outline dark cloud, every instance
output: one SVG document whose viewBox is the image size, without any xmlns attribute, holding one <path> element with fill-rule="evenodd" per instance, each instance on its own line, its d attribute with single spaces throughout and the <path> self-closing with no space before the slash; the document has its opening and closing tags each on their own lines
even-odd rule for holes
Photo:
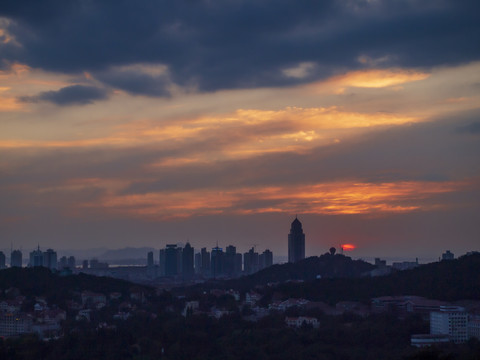
<svg viewBox="0 0 480 360">
<path fill-rule="evenodd" d="M 89 104 L 100 100 L 104 100 L 108 98 L 108 91 L 104 89 L 92 86 L 76 85 L 65 87 L 57 91 L 51 91 L 43 92 L 38 95 L 21 97 L 20 100 L 24 102 L 34 102 L 45 101 L 53 103 L 60 106 L 81 105 Z"/>
<path fill-rule="evenodd" d="M 457 132 L 462 133 L 476 134 L 480 134 L 480 122 L 474 122 L 465 126 L 457 127 Z"/>
<path fill-rule="evenodd" d="M 133 93 L 154 96 L 167 96 L 165 78 L 133 73 L 111 74 L 111 69 L 116 66 L 141 63 L 160 64 L 168 66 L 171 81 L 180 86 L 193 86 L 210 91 L 228 88 L 248 88 L 260 86 L 280 86 L 310 81 L 350 69 L 356 69 L 374 64 L 385 66 L 427 67 L 462 63 L 480 59 L 480 50 L 477 41 L 480 36 L 479 2 L 475 0 L 411 1 L 325 1 L 255 0 L 211 2 L 207 1 L 143 1 L 139 2 L 69 1 L 6 1 L 2 2 L 0 15 L 13 20 L 8 24 L 8 30 L 22 46 L 2 45 L 2 58 L 10 62 L 17 61 L 48 70 L 75 73 L 83 71 L 106 72 L 100 79 L 106 83 Z M 317 65 L 305 78 L 287 77 L 281 70 L 297 66 L 303 62 L 311 62 Z M 357 61 L 361 55 L 371 60 L 363 63 Z"/>
<path fill-rule="evenodd" d="M 157 75 L 151 75 L 139 70 L 109 70 L 111 71 L 100 72 L 96 74 L 96 78 L 108 85 L 125 91 L 134 95 L 141 95 L 152 96 L 167 97 L 171 95 L 168 89 L 170 82 L 165 74 Z"/>
</svg>

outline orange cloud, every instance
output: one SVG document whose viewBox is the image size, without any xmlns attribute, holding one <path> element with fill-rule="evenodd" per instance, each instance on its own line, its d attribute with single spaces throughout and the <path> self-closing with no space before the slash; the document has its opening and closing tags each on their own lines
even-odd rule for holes
<svg viewBox="0 0 480 360">
<path fill-rule="evenodd" d="M 346 74 L 329 79 L 328 82 L 334 83 L 340 86 L 360 87 L 371 88 L 380 88 L 394 86 L 410 82 L 422 80 L 429 78 L 430 74 L 419 72 L 396 69 L 390 70 L 378 70 L 375 69 L 371 70 L 365 70 L 350 72 Z"/>
<path fill-rule="evenodd" d="M 15 111 L 20 110 L 23 108 L 21 103 L 18 102 L 15 98 L 9 97 L 0 97 L 0 111 Z"/>
<path fill-rule="evenodd" d="M 345 93 L 349 87 L 364 88 L 386 88 L 397 91 L 403 90 L 402 84 L 428 79 L 431 74 L 412 70 L 394 69 L 371 69 L 369 70 L 362 70 L 349 72 L 345 74 L 331 77 L 325 80 L 301 87 L 308 92 L 332 94 L 340 95 Z"/>
<path fill-rule="evenodd" d="M 103 137 L 66 140 L 24 140 L 18 139 L 0 140 L 0 148 L 37 148 L 122 147 L 143 146 L 149 144 L 158 148 L 174 146 L 188 145 L 200 139 L 210 139 L 208 149 L 204 151 L 199 147 L 195 157 L 200 162 L 211 161 L 213 151 L 216 159 L 232 159 L 245 158 L 271 152 L 303 152 L 318 146 L 336 143 L 338 139 L 347 136 L 349 131 L 356 131 L 377 126 L 393 126 L 421 120 L 414 117 L 383 113 L 368 114 L 364 113 L 347 112 L 335 107 L 323 108 L 310 108 L 288 107 L 281 110 L 248 110 L 240 109 L 232 113 L 160 122 L 152 120 L 140 120 L 120 125 L 113 129 L 112 133 Z"/>
<path fill-rule="evenodd" d="M 329 215 L 381 215 L 436 209 L 438 204 L 428 205 L 426 201 L 440 194 L 457 191 L 465 186 L 465 182 L 448 182 L 442 183 L 428 182 L 368 183 L 342 182 L 320 184 L 255 188 L 257 187 L 228 190 L 216 190 L 212 189 L 170 192 L 154 192 L 145 194 L 117 195 L 110 193 L 97 202 L 80 204 L 86 208 L 100 208 L 105 211 L 130 217 L 138 217 L 148 219 L 161 219 L 223 213 L 227 214 L 284 213 L 307 213 Z M 270 207 L 264 204 L 271 203 Z"/>
<path fill-rule="evenodd" d="M 450 104 L 464 103 L 465 102 L 470 101 L 470 98 L 466 97 L 459 97 L 457 98 L 449 98 L 442 101 L 441 102 L 441 103 Z"/>
<path fill-rule="evenodd" d="M 0 71 L 0 79 L 3 81 L 15 79 L 17 79 L 21 77 L 26 74 L 30 73 L 31 69 L 31 68 L 26 65 L 17 63 L 13 63 L 10 67 L 8 71 Z"/>
</svg>

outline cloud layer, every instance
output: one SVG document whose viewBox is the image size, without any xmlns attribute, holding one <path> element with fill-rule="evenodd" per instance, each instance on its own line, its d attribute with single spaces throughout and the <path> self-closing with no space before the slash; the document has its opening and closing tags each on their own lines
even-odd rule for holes
<svg viewBox="0 0 480 360">
<path fill-rule="evenodd" d="M 103 82 L 133 93 L 155 96 L 167 96 L 169 82 L 184 88 L 194 88 L 204 91 L 265 86 L 283 86 L 314 81 L 345 71 L 373 67 L 429 67 L 463 63 L 478 59 L 480 54 L 476 41 L 480 36 L 480 27 L 477 16 L 480 6 L 477 1 L 366 1 L 310 1 L 299 3 L 282 0 L 245 1 L 220 2 L 200 1 L 142 1 L 140 5 L 129 2 L 73 1 L 63 4 L 53 1 L 39 3 L 30 1 L 4 1 L 0 10 L 0 15 L 7 19 L 4 23 L 4 41 L 0 46 L 3 62 L 19 62 L 49 71 L 60 71 L 73 74 L 87 71 Z M 128 66 L 133 64 L 149 64 L 166 68 L 170 77 L 129 71 L 114 71 L 117 66 Z"/>
<path fill-rule="evenodd" d="M 159 246 L 189 238 L 197 246 L 234 243 L 243 252 L 255 241 L 279 254 L 286 254 L 286 235 L 291 219 L 298 213 L 307 233 L 307 253 L 313 256 L 339 243 L 354 243 L 356 255 L 438 254 L 448 247 L 456 253 L 478 248 L 479 186 L 480 47 L 479 1 L 428 0 L 424 1 L 350 0 L 293 2 L 284 0 L 266 1 L 114 1 L 6 1 L 0 7 L 0 232 L 0 248 L 12 243 L 31 247 L 41 242 L 50 247 L 123 246 Z"/>
<path fill-rule="evenodd" d="M 60 106 L 77 105 L 84 105 L 93 103 L 94 101 L 105 100 L 107 97 L 107 92 L 103 89 L 91 86 L 75 85 L 62 88 L 57 91 L 49 91 L 43 92 L 36 96 L 25 96 L 20 98 L 21 101 L 30 102 L 46 101 Z"/>
</svg>

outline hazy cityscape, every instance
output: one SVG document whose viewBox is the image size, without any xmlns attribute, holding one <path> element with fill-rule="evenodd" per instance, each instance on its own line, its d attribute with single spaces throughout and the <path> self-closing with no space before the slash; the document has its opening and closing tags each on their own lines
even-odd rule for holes
<svg viewBox="0 0 480 360">
<path fill-rule="evenodd" d="M 408 294 L 389 296 L 372 297 L 369 302 L 345 300 L 331 304 L 306 298 L 286 298 L 277 295 L 277 300 L 265 301 L 265 290 L 260 287 L 240 291 L 232 288 L 223 291 L 220 281 L 226 282 L 233 279 L 241 281 L 245 277 L 273 267 L 273 253 L 267 249 L 259 255 L 254 248 L 243 254 L 237 253 L 235 246 L 229 245 L 225 251 L 217 245 L 209 251 L 204 247 L 198 252 L 188 242 L 182 247 L 171 243 L 156 253 L 157 262 L 153 251 L 148 251 L 145 266 L 119 266 L 111 268 L 108 263 L 95 259 L 83 260 L 78 265 L 74 256 L 57 258 L 57 254 L 52 248 L 42 252 L 39 246 L 29 254 L 28 269 L 44 269 L 58 276 L 66 277 L 84 274 L 128 280 L 132 282 L 153 287 L 130 290 L 127 294 L 130 300 L 117 305 L 119 310 L 108 321 L 125 321 L 134 315 L 136 306 L 144 307 L 148 302 L 146 293 L 153 291 L 166 291 L 175 287 L 188 285 L 192 286 L 207 285 L 204 289 L 217 298 L 227 296 L 232 299 L 229 306 L 213 306 L 202 310 L 200 306 L 201 300 L 194 296 L 177 295 L 177 301 L 183 306 L 177 310 L 181 316 L 206 315 L 219 319 L 240 311 L 244 320 L 256 322 L 273 314 L 284 314 L 285 326 L 294 328 L 309 327 L 316 330 L 320 325 L 319 316 L 308 316 L 314 310 L 324 315 L 336 317 L 349 313 L 364 318 L 377 314 L 391 313 L 400 319 L 415 315 L 429 323 L 430 332 L 422 334 L 411 334 L 410 346 L 421 348 L 451 343 L 462 344 L 472 338 L 480 340 L 480 300 L 466 299 L 454 302 Z M 99 312 L 109 307 L 119 299 L 124 299 L 125 295 L 120 292 L 94 292 L 86 289 L 79 293 L 79 302 L 69 298 L 63 306 L 49 302 L 46 298 L 36 296 L 33 302 L 15 288 L 5 288 L 0 294 L 3 299 L 0 303 L 0 336 L 9 337 L 32 333 L 43 339 L 62 337 L 65 320 L 72 317 L 78 322 L 92 322 Z M 388 265 L 385 260 L 376 257 L 374 265 L 357 260 L 365 268 L 353 276 L 363 278 L 386 277 L 393 273 L 411 270 L 420 266 L 419 262 L 398 262 Z M 292 223 L 286 241 L 288 245 L 288 264 L 302 264 L 309 260 L 305 258 L 305 245 L 307 237 L 303 230 L 302 224 L 296 216 Z M 324 255 L 330 262 L 329 267 L 335 267 L 335 261 L 353 260 L 343 254 L 343 246 L 339 255 L 336 248 L 332 247 Z M 10 256 L 10 268 L 23 268 L 22 251 L 12 250 Z M 455 255 L 447 249 L 442 255 L 441 262 L 455 262 Z M 6 256 L 0 251 L 0 269 L 6 269 Z M 480 252 L 472 252 L 464 256 L 476 258 L 479 265 Z M 270 283 L 266 286 L 275 288 L 282 283 Z M 343 274 L 333 275 L 331 271 L 327 278 L 335 278 Z M 322 274 L 315 274 L 316 281 L 322 280 Z M 111 328 L 111 324 L 104 322 L 102 327 Z M 211 281 L 217 284 L 218 288 L 211 288 Z M 303 284 L 305 279 L 300 278 L 296 280 Z M 270 271 L 275 276 L 279 269 Z M 306 272 L 302 276 L 312 276 Z"/>
<path fill-rule="evenodd" d="M 243 253 L 237 253 L 236 246 L 228 245 L 225 250 L 217 245 L 210 249 L 204 247 L 196 251 L 188 242 L 184 244 L 167 244 L 164 248 L 157 251 L 151 250 L 146 253 L 144 257 L 138 258 L 131 256 L 134 251 L 138 253 L 138 249 L 123 249 L 122 253 L 124 258 L 119 257 L 111 263 L 101 258 L 81 259 L 77 260 L 73 255 L 59 257 L 54 249 L 41 250 L 39 245 L 24 260 L 22 250 L 11 250 L 9 260 L 10 267 L 44 267 L 55 271 L 77 273 L 81 272 L 99 276 L 109 276 L 137 282 L 150 283 L 185 283 L 204 280 L 213 278 L 226 279 L 252 274 L 273 265 L 274 254 L 268 248 L 259 254 L 254 247 Z M 301 221 L 296 217 L 291 225 L 288 237 L 288 263 L 295 263 L 305 258 L 305 237 Z M 392 270 L 407 270 L 419 266 L 418 258 L 414 261 L 396 261 L 387 267 L 387 261 L 376 257 L 373 262 L 377 269 L 370 273 L 371 276 L 389 275 Z M 454 260 L 454 254 L 449 250 L 445 251 L 438 260 Z M 0 269 L 5 269 L 7 265 L 7 258 L 4 252 L 0 251 Z M 349 244 L 340 245 L 340 252 L 350 251 L 355 247 Z"/>
<path fill-rule="evenodd" d="M 0 5 L 0 360 L 386 360 L 480 360 L 480 0 L 224 0 L 53 1 L 1 0 Z"/>
</svg>

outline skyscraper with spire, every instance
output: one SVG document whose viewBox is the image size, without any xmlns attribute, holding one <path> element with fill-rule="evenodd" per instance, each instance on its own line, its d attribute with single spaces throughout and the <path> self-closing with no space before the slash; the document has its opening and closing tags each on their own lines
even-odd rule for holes
<svg viewBox="0 0 480 360">
<path fill-rule="evenodd" d="M 290 263 L 294 263 L 304 259 L 305 257 L 305 235 L 303 232 L 302 225 L 296 216 L 296 219 L 292 222 L 290 232 L 288 236 L 288 260 Z"/>
</svg>

